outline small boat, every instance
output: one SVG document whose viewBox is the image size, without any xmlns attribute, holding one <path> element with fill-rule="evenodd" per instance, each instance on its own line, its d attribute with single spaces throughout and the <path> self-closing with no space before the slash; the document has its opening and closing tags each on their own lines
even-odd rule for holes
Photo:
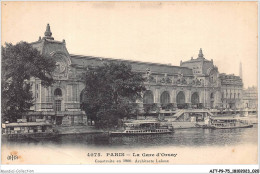
<svg viewBox="0 0 260 174">
<path fill-rule="evenodd" d="M 232 117 L 234 118 L 222 117 L 211 117 L 210 119 L 209 126 L 208 124 L 207 128 L 216 129 L 225 129 L 242 128 L 249 128 L 253 127 L 253 123 L 252 125 L 248 120 L 243 120 L 238 118 Z"/>
<path fill-rule="evenodd" d="M 21 139 L 38 139 L 53 138 L 57 136 L 57 135 L 54 130 L 51 123 L 41 122 L 17 122 L 13 123 L 8 123 L 2 124 L 2 137 L 5 138 L 12 140 Z"/>
<path fill-rule="evenodd" d="M 173 132 L 174 131 L 172 125 L 170 125 L 164 124 L 158 121 L 143 121 L 139 120 L 136 122 L 128 123 L 124 123 L 124 128 L 123 130 L 113 131 L 109 132 L 110 136 L 114 136 L 131 135 L 142 135 L 161 134 L 168 134 Z"/>
</svg>

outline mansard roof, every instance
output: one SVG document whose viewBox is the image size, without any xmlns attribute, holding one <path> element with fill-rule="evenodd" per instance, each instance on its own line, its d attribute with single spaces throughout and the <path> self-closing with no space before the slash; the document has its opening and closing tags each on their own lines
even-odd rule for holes
<svg viewBox="0 0 260 174">
<path fill-rule="evenodd" d="M 192 70 L 186 67 L 175 66 L 164 64 L 155 63 L 147 62 L 136 61 L 121 59 L 117 59 L 100 57 L 90 56 L 86 56 L 70 54 L 72 66 L 73 65 L 77 67 L 97 66 L 104 64 L 103 63 L 117 62 L 121 62 L 126 63 L 131 65 L 133 70 L 136 71 L 143 72 L 147 70 L 148 69 L 153 73 L 160 73 L 174 74 L 178 74 L 180 73 L 186 76 L 192 76 L 193 74 Z"/>
</svg>

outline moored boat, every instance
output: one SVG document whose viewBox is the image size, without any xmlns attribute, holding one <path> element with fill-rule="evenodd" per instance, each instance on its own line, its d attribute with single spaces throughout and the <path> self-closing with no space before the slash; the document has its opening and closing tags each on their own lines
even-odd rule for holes
<svg viewBox="0 0 260 174">
<path fill-rule="evenodd" d="M 208 125 L 207 128 L 218 129 L 226 129 L 243 128 L 248 128 L 253 127 L 253 123 L 252 125 L 248 120 L 244 120 L 237 118 L 220 117 L 211 117 Z"/>
<path fill-rule="evenodd" d="M 139 122 L 125 123 L 124 124 L 124 128 L 123 130 L 113 131 L 109 132 L 110 136 L 115 136 L 132 135 L 141 135 L 160 134 L 166 134 L 171 133 L 174 131 L 172 126 L 170 125 L 164 124 L 158 121 L 137 121 Z"/>
<path fill-rule="evenodd" d="M 17 122 L 15 123 L 8 123 L 2 124 L 2 136 L 3 138 L 12 139 L 35 139 L 52 138 L 56 137 L 57 134 L 55 133 L 51 123 L 41 122 L 20 122 L 22 123 Z"/>
</svg>

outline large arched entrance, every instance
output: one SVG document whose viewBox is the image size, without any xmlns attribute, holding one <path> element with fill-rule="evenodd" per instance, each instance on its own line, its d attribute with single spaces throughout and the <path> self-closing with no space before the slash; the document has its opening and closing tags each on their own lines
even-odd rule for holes
<svg viewBox="0 0 260 174">
<path fill-rule="evenodd" d="M 185 106 L 185 96 L 183 91 L 180 91 L 177 95 L 176 99 L 177 103 L 177 107 L 180 109 L 184 108 Z"/>
<path fill-rule="evenodd" d="M 143 96 L 143 103 L 146 104 L 150 104 L 154 103 L 154 97 L 152 91 L 148 90 L 147 92 L 146 90 Z"/>
<path fill-rule="evenodd" d="M 164 111 L 165 109 L 168 110 L 172 108 L 172 105 L 170 105 L 170 95 L 168 91 L 165 91 L 161 94 L 160 99 L 161 107 Z"/>
<path fill-rule="evenodd" d="M 198 108 L 199 102 L 199 96 L 198 92 L 194 92 L 191 97 L 191 103 L 193 108 Z"/>
<path fill-rule="evenodd" d="M 170 96 L 168 91 L 164 91 L 161 95 L 160 99 L 160 103 L 163 104 L 169 104 L 170 102 Z"/>
</svg>

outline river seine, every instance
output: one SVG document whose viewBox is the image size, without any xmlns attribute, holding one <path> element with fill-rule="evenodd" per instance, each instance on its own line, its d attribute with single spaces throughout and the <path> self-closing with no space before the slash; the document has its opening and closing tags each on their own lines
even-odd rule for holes
<svg viewBox="0 0 260 174">
<path fill-rule="evenodd" d="M 39 146 L 51 145 L 58 146 L 77 146 L 100 147 L 129 147 L 127 148 L 135 147 L 133 148 L 142 147 L 167 146 L 171 146 L 186 147 L 193 146 L 197 147 L 204 146 L 223 146 L 227 145 L 250 144 L 257 144 L 258 140 L 258 126 L 256 123 L 253 128 L 222 129 L 215 129 L 217 130 L 209 129 L 196 128 L 184 129 L 176 129 L 174 133 L 170 134 L 146 135 L 133 136 L 111 137 L 109 139 L 101 137 L 100 135 L 87 134 L 69 135 L 60 135 L 54 139 L 32 140 L 14 140 L 6 142 L 7 141 L 2 141 L 2 144 L 9 145 L 15 145 L 24 146 L 22 145 Z"/>
</svg>

